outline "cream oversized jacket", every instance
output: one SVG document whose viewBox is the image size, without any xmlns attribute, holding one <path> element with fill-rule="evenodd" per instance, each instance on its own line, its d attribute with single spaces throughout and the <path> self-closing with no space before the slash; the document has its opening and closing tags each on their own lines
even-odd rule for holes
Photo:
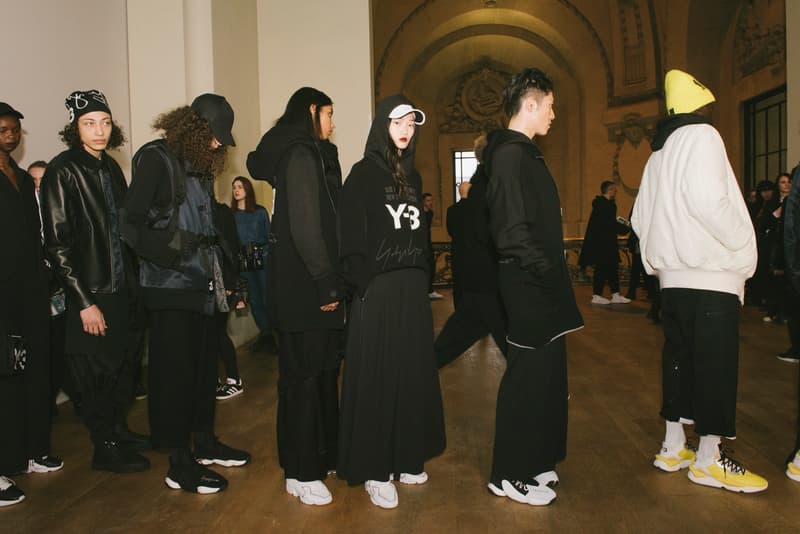
<svg viewBox="0 0 800 534">
<path fill-rule="evenodd" d="M 707 124 L 691 124 L 679 128 L 670 134 L 662 148 L 652 153 L 646 165 L 632 215 L 632 225 L 639 238 L 642 261 L 647 272 L 658 276 L 662 288 L 685 288 L 717 291 L 736 294 L 743 303 L 745 281 L 754 273 L 757 260 L 755 234 L 742 194 L 729 162 L 723 142 L 717 130 Z"/>
</svg>

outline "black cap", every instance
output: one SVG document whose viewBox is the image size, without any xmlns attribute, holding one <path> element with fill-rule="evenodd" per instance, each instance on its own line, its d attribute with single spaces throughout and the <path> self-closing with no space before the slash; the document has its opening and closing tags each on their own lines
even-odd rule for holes
<svg viewBox="0 0 800 534">
<path fill-rule="evenodd" d="M 207 93 L 199 96 L 192 102 L 191 107 L 199 116 L 207 121 L 215 138 L 224 145 L 232 146 L 236 146 L 231 132 L 234 120 L 234 113 L 232 108 L 225 98 L 215 94 Z"/>
<path fill-rule="evenodd" d="M 111 115 L 111 111 L 108 105 L 108 101 L 103 93 L 95 89 L 90 90 L 80 90 L 74 91 L 65 98 L 65 106 L 68 110 L 69 114 L 69 120 L 72 125 L 76 124 L 78 119 L 85 114 L 95 112 L 104 112 Z"/>
<path fill-rule="evenodd" d="M 4 102 L 0 102 L 0 116 L 10 115 L 15 117 L 18 119 L 23 119 L 24 117 L 23 115 L 8 104 Z"/>
</svg>

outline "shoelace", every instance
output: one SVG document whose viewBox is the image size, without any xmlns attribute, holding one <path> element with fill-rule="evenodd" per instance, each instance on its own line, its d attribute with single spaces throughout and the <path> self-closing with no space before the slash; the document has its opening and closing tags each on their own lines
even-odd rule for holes
<svg viewBox="0 0 800 534">
<path fill-rule="evenodd" d="M 9 478 L 4 476 L 0 476 L 0 491 L 2 491 L 6 490 L 15 485 L 13 481 Z"/>
<path fill-rule="evenodd" d="M 746 468 L 739 462 L 728 456 L 727 451 L 721 451 L 720 462 L 724 470 L 731 472 L 735 474 L 740 474 L 744 475 L 746 472 Z"/>
</svg>

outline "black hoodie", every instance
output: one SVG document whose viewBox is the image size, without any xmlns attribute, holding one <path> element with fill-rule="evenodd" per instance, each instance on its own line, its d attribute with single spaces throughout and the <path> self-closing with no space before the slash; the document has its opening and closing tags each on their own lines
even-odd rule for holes
<svg viewBox="0 0 800 534">
<path fill-rule="evenodd" d="M 412 138 L 408 148 L 403 151 L 400 162 L 408 182 L 406 194 L 403 198 L 398 194 L 390 168 L 384 154 L 388 141 L 389 112 L 399 105 L 412 103 L 400 94 L 387 98 L 378 103 L 375 116 L 367 140 L 363 159 L 354 165 L 342 190 L 339 213 L 340 253 L 345 279 L 363 296 L 372 278 L 379 273 L 406 268 L 427 269 L 427 224 L 423 215 L 422 204 L 421 178 L 414 166 L 414 154 L 417 135 Z"/>
<path fill-rule="evenodd" d="M 542 153 L 529 137 L 519 132 L 507 129 L 490 132 L 484 153 L 485 163 L 489 177 L 486 197 L 490 216 L 490 231 L 501 258 L 498 271 L 498 282 L 509 320 L 508 339 L 510 343 L 527 347 L 540 347 L 568 332 L 583 327 L 583 321 L 576 303 L 564 252 L 560 202 L 556 185 L 545 163 Z"/>
<path fill-rule="evenodd" d="M 342 307 L 334 312 L 322 312 L 319 307 L 342 299 L 337 268 L 338 242 L 336 232 L 336 191 L 331 188 L 326 178 L 325 165 L 317 141 L 301 127 L 289 125 L 276 125 L 265 134 L 256 149 L 247 156 L 247 168 L 255 180 L 267 180 L 275 189 L 275 207 L 271 225 L 270 245 L 268 257 L 270 309 L 278 329 L 285 331 L 303 331 L 327 328 L 341 328 L 343 324 Z M 328 152 L 335 158 L 335 147 Z"/>
</svg>

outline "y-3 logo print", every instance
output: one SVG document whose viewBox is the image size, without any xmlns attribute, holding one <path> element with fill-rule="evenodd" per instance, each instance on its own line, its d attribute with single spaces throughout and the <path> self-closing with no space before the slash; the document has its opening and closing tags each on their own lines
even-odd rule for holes
<svg viewBox="0 0 800 534">
<path fill-rule="evenodd" d="M 394 225 L 394 229 L 398 230 L 402 228 L 402 219 L 404 218 L 409 220 L 411 230 L 415 230 L 419 228 L 421 223 L 419 217 L 420 213 L 418 207 L 404 203 L 400 203 L 396 209 L 390 204 L 385 204 L 385 206 L 393 220 Z"/>
</svg>

